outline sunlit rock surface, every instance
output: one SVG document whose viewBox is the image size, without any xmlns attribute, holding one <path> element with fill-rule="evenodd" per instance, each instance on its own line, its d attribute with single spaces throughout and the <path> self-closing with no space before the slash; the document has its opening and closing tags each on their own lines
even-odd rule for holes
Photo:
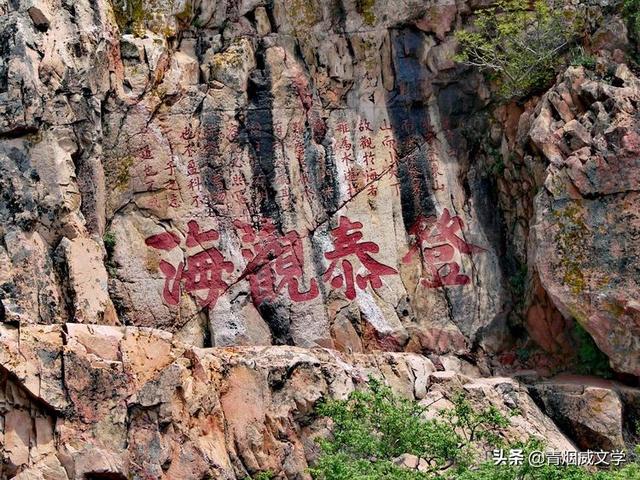
<svg viewBox="0 0 640 480">
<path fill-rule="evenodd" d="M 239 479 L 269 469 L 282 478 L 303 479 L 317 454 L 316 438 L 328 435 L 327 424 L 312 413 L 322 397 L 342 398 L 374 374 L 408 397 L 446 407 L 453 392 L 463 389 L 476 404 L 518 411 L 508 434 L 513 440 L 536 435 L 558 450 L 585 446 L 595 438 L 603 448 L 634 442 L 627 426 L 637 414 L 637 389 L 592 386 L 576 393 L 573 385 L 533 381 L 531 392 L 511 375 L 524 368 L 549 373 L 574 367 L 577 344 L 572 331 L 578 321 L 629 384 L 640 374 L 638 279 L 639 178 L 638 77 L 623 63 L 629 44 L 625 24 L 613 10 L 592 6 L 603 18 L 592 39 L 596 68 L 569 67 L 549 90 L 520 103 L 499 104 L 483 75 L 454 61 L 456 33 L 483 2 L 375 2 L 277 0 L 141 2 L 94 0 L 0 1 L 0 479 Z M 587 416 L 607 397 L 601 429 Z"/>
</svg>

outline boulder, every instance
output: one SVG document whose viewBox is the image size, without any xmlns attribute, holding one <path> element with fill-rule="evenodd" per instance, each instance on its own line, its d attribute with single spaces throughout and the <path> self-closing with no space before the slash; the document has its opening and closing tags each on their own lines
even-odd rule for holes
<svg viewBox="0 0 640 480">
<path fill-rule="evenodd" d="M 618 81 L 613 84 L 594 78 L 581 67 L 570 68 L 561 78 L 558 86 L 543 98 L 535 111 L 529 138 L 549 163 L 543 188 L 535 198 L 535 218 L 531 228 L 529 259 L 550 299 L 566 318 L 575 320 L 590 333 L 598 346 L 609 358 L 615 370 L 635 375 L 640 375 L 640 309 L 637 300 L 640 294 L 637 271 L 640 266 L 640 245 L 631 226 L 638 224 L 640 175 L 640 126 L 630 104 L 640 99 L 640 81 L 624 64 L 616 68 Z M 565 97 L 576 117 L 568 122 L 557 120 L 551 128 L 552 110 L 548 97 L 561 87 L 569 92 Z M 540 131 L 545 129 L 548 133 L 541 136 Z"/>
<path fill-rule="evenodd" d="M 557 423 L 564 433 L 574 440 L 581 450 L 596 449 L 609 451 L 614 450 L 625 450 L 635 447 L 633 443 L 636 433 L 637 409 L 640 390 L 622 385 L 616 382 L 593 378 L 564 375 L 532 385 L 530 390 L 533 397 L 541 406 L 544 412 Z"/>
</svg>

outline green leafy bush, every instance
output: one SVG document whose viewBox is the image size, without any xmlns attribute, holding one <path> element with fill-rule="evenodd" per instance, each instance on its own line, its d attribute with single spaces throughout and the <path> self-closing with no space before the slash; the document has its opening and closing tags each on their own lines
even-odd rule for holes
<svg viewBox="0 0 640 480">
<path fill-rule="evenodd" d="M 113 259 L 113 255 L 115 251 L 116 243 L 116 239 L 115 235 L 111 232 L 106 232 L 103 237 L 103 240 L 107 256 L 106 267 L 108 272 L 111 276 L 115 276 L 117 267 Z"/>
<path fill-rule="evenodd" d="M 356 11 L 361 15 L 362 15 L 366 25 L 372 26 L 375 24 L 376 18 L 373 9 L 375 4 L 375 0 L 356 0 Z"/>
<path fill-rule="evenodd" d="M 627 22 L 631 38 L 637 43 L 640 43 L 640 0 L 624 0 L 623 5 L 623 14 Z"/>
<path fill-rule="evenodd" d="M 588 332 L 576 321 L 573 330 L 573 335 L 577 343 L 577 360 L 580 373 L 599 376 L 605 378 L 611 378 L 612 372 L 608 358 L 597 346 L 595 342 Z"/>
<path fill-rule="evenodd" d="M 116 244 L 116 240 L 115 236 L 112 232 L 108 232 L 103 236 L 103 240 L 107 254 L 108 258 L 112 256 L 115 249 Z"/>
<path fill-rule="evenodd" d="M 470 29 L 457 32 L 456 36 L 460 44 L 461 53 L 456 57 L 457 60 L 476 67 L 490 75 L 500 85 L 500 94 L 506 99 L 525 96 L 547 85 L 553 78 L 557 69 L 563 62 L 562 53 L 570 48 L 580 36 L 584 23 L 577 13 L 563 10 L 562 5 L 556 5 L 546 0 L 535 0 L 533 3 L 527 0 L 498 0 L 493 6 L 478 11 Z"/>
<path fill-rule="evenodd" d="M 478 410 L 462 394 L 454 395 L 452 408 L 441 411 L 435 418 L 427 419 L 424 415 L 427 409 L 416 402 L 394 395 L 390 389 L 371 378 L 366 390 L 353 392 L 346 400 L 324 402 L 316 409 L 320 415 L 330 417 L 333 422 L 333 438 L 321 442 L 321 455 L 311 473 L 315 480 L 573 480 L 640 480 L 640 464 L 632 463 L 614 470 L 590 472 L 583 468 L 547 465 L 540 467 L 532 466 L 526 461 L 519 465 L 495 465 L 493 461 L 486 461 L 484 453 L 495 448 L 522 449 L 526 460 L 531 451 L 545 449 L 541 441 L 533 439 L 523 443 L 509 443 L 504 440 L 503 431 L 510 421 L 494 407 Z M 397 459 L 407 453 L 425 461 L 428 468 L 416 469 L 399 465 Z"/>
<path fill-rule="evenodd" d="M 585 51 L 583 47 L 578 47 L 573 51 L 573 55 L 570 64 L 573 66 L 582 66 L 588 69 L 594 69 L 596 65 L 596 59 L 593 55 L 589 54 Z"/>
<path fill-rule="evenodd" d="M 370 379 L 367 390 L 353 392 L 346 401 L 330 401 L 319 405 L 318 414 L 332 418 L 334 425 L 332 440 L 321 442 L 322 455 L 312 472 L 314 478 L 328 480 L 377 478 L 416 479 L 436 478 L 442 471 L 465 469 L 474 462 L 480 453 L 477 449 L 478 445 L 497 446 L 503 444 L 497 432 L 508 425 L 508 421 L 494 406 L 477 412 L 463 395 L 455 395 L 453 402 L 455 407 L 441 412 L 436 419 L 427 420 L 423 417 L 427 409 L 416 402 L 394 395 L 389 388 L 374 379 Z M 410 454 L 425 460 L 430 465 L 427 473 L 400 467 L 392 460 L 404 454 Z"/>
<path fill-rule="evenodd" d="M 274 472 L 266 471 L 265 472 L 261 472 L 256 475 L 252 478 L 248 477 L 244 480 L 273 480 L 276 476 L 272 473 Z"/>
</svg>

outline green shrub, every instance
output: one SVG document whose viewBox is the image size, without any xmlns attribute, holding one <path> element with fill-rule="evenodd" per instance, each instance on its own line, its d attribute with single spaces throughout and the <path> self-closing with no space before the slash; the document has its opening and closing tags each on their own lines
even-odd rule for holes
<svg viewBox="0 0 640 480">
<path fill-rule="evenodd" d="M 110 276 L 116 276 L 117 270 L 117 265 L 113 259 L 113 255 L 115 251 L 116 243 L 116 239 L 115 235 L 111 232 L 106 232 L 103 237 L 103 240 L 106 252 L 107 257 L 105 265 L 108 272 Z"/>
<path fill-rule="evenodd" d="M 635 46 L 635 49 L 631 52 L 630 57 L 631 64 L 637 68 L 640 63 L 640 0 L 624 0 L 622 12 L 627 24 L 630 39 Z"/>
<path fill-rule="evenodd" d="M 463 395 L 454 395 L 452 408 L 441 412 L 436 419 L 428 420 L 424 419 L 426 408 L 416 402 L 394 395 L 389 388 L 371 378 L 365 391 L 354 391 L 346 401 L 327 401 L 318 407 L 318 413 L 333 420 L 333 439 L 321 442 L 322 455 L 312 473 L 314 478 L 327 480 L 388 478 L 393 479 L 434 479 L 442 472 L 453 469 L 463 471 L 475 462 L 482 453 L 476 449 L 480 445 L 491 447 L 502 445 L 500 430 L 508 425 L 508 421 L 494 406 L 477 412 Z M 411 454 L 425 460 L 430 465 L 427 473 L 400 467 L 392 460 L 404 454 Z"/>
<path fill-rule="evenodd" d="M 389 388 L 372 379 L 369 383 L 367 391 L 354 391 L 346 401 L 329 401 L 319 406 L 318 414 L 332 418 L 335 426 L 332 442 L 322 442 L 322 449 L 325 454 L 320 462 L 318 473 L 328 467 L 349 459 L 353 460 L 350 470 L 374 469 L 393 470 L 392 459 L 404 453 L 412 454 L 424 458 L 433 457 L 440 466 L 455 461 L 460 454 L 459 445 L 462 440 L 452 426 L 442 421 L 424 421 L 421 417 L 425 409 L 415 402 L 393 395 Z M 372 466 L 359 463 L 372 458 L 378 459 Z"/>
<path fill-rule="evenodd" d="M 577 356 L 578 366 L 580 373 L 599 376 L 605 378 L 611 378 L 612 372 L 608 358 L 597 346 L 595 342 L 588 332 L 576 321 L 573 330 L 573 335 L 577 343 Z"/>
<path fill-rule="evenodd" d="M 261 472 L 257 474 L 253 477 L 246 477 L 246 479 L 244 480 L 273 480 L 276 476 L 272 473 L 274 472 L 266 471 L 265 472 Z"/>
<path fill-rule="evenodd" d="M 578 48 L 574 50 L 573 55 L 570 62 L 572 66 L 582 66 L 588 69 L 594 69 L 596 65 L 596 59 L 594 56 L 587 53 L 585 51 L 582 47 L 578 47 Z"/>
<path fill-rule="evenodd" d="M 623 14 L 627 22 L 628 27 L 631 38 L 637 43 L 640 43 L 640 0 L 624 0 L 623 5 Z"/>
<path fill-rule="evenodd" d="M 363 18 L 366 25 L 372 26 L 375 24 L 376 18 L 373 9 L 375 5 L 375 0 L 356 0 L 356 10 Z"/>
<path fill-rule="evenodd" d="M 519 361 L 525 363 L 523 362 L 527 362 L 531 358 L 531 353 L 529 349 L 523 347 L 516 349 L 516 355 Z"/>
<path fill-rule="evenodd" d="M 456 36 L 460 43 L 461 52 L 456 59 L 469 65 L 477 67 L 497 81 L 501 95 L 506 99 L 525 96 L 547 85 L 553 78 L 558 67 L 563 63 L 562 54 L 574 44 L 581 34 L 583 23 L 578 14 L 564 11 L 561 4 L 555 5 L 549 0 L 535 0 L 533 3 L 527 0 L 499 0 L 492 6 L 478 11 L 470 29 L 457 32 Z"/>
<path fill-rule="evenodd" d="M 112 232 L 108 232 L 104 234 L 103 239 L 104 244 L 106 252 L 108 257 L 112 256 L 114 252 L 116 244 L 116 240 L 115 236 Z"/>
<path fill-rule="evenodd" d="M 399 397 L 378 381 L 370 379 L 366 390 L 352 392 L 346 400 L 327 401 L 319 405 L 316 412 L 333 420 L 333 438 L 320 442 L 321 454 L 316 464 L 310 471 L 315 480 L 577 480 L 640 480 L 640 464 L 634 463 L 609 471 L 590 472 L 581 467 L 550 466 L 534 467 L 526 461 L 519 465 L 497 465 L 485 459 L 484 453 L 496 448 L 523 450 L 525 460 L 531 451 L 544 449 L 543 442 L 534 439 L 524 442 L 507 443 L 501 435 L 510 422 L 494 406 L 481 410 L 474 408 L 461 393 L 453 396 L 453 407 L 442 411 L 432 420 L 425 419 L 426 408 L 413 401 Z M 427 462 L 429 467 L 421 471 L 401 466 L 395 460 L 403 454 L 412 454 Z"/>
</svg>

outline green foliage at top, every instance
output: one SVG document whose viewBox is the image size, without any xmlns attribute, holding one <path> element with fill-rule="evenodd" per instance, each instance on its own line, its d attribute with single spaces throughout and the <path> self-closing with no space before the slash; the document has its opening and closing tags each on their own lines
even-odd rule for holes
<svg viewBox="0 0 640 480">
<path fill-rule="evenodd" d="M 557 69 L 563 62 L 562 53 L 568 49 L 580 36 L 584 23 L 576 12 L 567 12 L 562 9 L 562 5 L 553 5 L 550 0 L 498 0 L 494 5 L 479 11 L 470 29 L 457 32 L 456 36 L 460 43 L 461 53 L 456 56 L 456 60 L 480 68 L 499 84 L 501 96 L 507 99 L 526 96 L 548 84 L 553 78 Z"/>
<path fill-rule="evenodd" d="M 172 22 L 167 22 L 163 17 L 173 15 L 183 26 L 191 23 L 195 26 L 193 1 L 187 1 L 181 4 L 175 0 L 111 0 L 116 22 L 121 32 L 143 37 L 148 28 L 155 33 L 170 37 L 174 36 L 176 32 Z M 181 12 L 176 10 L 176 6 L 182 6 Z"/>
<path fill-rule="evenodd" d="M 311 473 L 315 480 L 572 480 L 640 480 L 640 464 L 632 463 L 615 470 L 592 472 L 580 467 L 549 466 L 535 467 L 526 461 L 521 465 L 494 465 L 494 461 L 486 461 L 484 453 L 496 448 L 522 449 L 526 460 L 530 451 L 542 451 L 545 447 L 538 439 L 520 443 L 509 443 L 504 440 L 503 431 L 510 421 L 495 408 L 477 409 L 461 394 L 454 395 L 452 408 L 441 411 L 435 418 L 427 419 L 425 415 L 427 408 L 414 401 L 405 399 L 392 393 L 390 389 L 371 378 L 365 391 L 354 391 L 346 400 L 323 402 L 316 412 L 333 420 L 333 439 L 321 441 L 321 454 Z M 397 458 L 404 454 L 412 454 L 427 462 L 428 467 L 420 470 L 398 465 Z"/>
<path fill-rule="evenodd" d="M 623 5 L 623 14 L 627 22 L 631 38 L 637 43 L 640 43 L 640 0 L 624 0 Z"/>
<path fill-rule="evenodd" d="M 375 4 L 375 0 L 356 0 L 356 9 L 359 14 L 363 17 L 365 24 L 372 26 L 375 24 L 376 18 L 373 9 Z"/>
<path fill-rule="evenodd" d="M 577 343 L 577 354 L 578 366 L 582 374 L 594 375 L 605 378 L 611 378 L 612 372 L 608 358 L 597 346 L 595 342 L 588 332 L 576 321 L 573 330 L 573 335 Z"/>
</svg>

